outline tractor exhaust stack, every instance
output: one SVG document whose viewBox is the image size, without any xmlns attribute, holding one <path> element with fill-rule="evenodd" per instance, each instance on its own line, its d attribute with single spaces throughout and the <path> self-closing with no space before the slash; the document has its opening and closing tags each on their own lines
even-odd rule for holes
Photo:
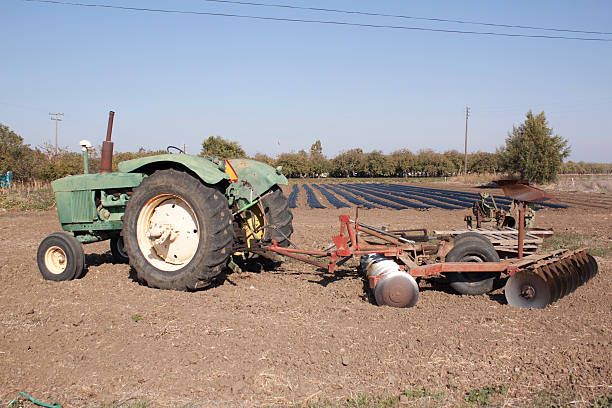
<svg viewBox="0 0 612 408">
<path fill-rule="evenodd" d="M 110 110 L 107 131 L 107 135 L 105 140 L 102 145 L 102 149 L 100 169 L 100 173 L 108 173 L 112 172 L 112 164 L 113 146 L 113 142 L 111 141 L 113 122 L 115 112 Z"/>
</svg>

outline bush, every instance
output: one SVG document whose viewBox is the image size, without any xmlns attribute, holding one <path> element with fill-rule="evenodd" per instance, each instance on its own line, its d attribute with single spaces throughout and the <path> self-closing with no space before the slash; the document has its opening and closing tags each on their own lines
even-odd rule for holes
<svg viewBox="0 0 612 408">
<path fill-rule="evenodd" d="M 512 132 L 508 134 L 505 147 L 501 153 L 504 166 L 507 171 L 520 174 L 521 178 L 528 181 L 538 183 L 554 182 L 564 160 L 569 155 L 570 149 L 566 140 L 557 135 L 553 135 L 552 129 L 548 125 L 544 112 L 534 116 L 530 110 L 526 115 L 526 121 L 518 126 L 514 126 Z"/>
</svg>

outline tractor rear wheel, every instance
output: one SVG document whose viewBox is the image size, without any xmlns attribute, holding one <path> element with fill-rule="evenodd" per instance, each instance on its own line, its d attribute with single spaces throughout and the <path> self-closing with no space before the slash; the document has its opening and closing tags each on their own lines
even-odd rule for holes
<svg viewBox="0 0 612 408">
<path fill-rule="evenodd" d="M 157 171 L 145 179 L 134 191 L 127 205 L 124 218 L 123 238 L 130 265 L 136 270 L 138 279 L 153 287 L 164 289 L 187 290 L 197 289 L 221 273 L 232 251 L 233 235 L 231 216 L 226 198 L 218 190 L 206 185 L 184 172 L 169 169 Z"/>
<path fill-rule="evenodd" d="M 499 262 L 499 257 L 495 249 L 491 243 L 483 237 L 471 236 L 465 236 L 460 239 L 455 241 L 455 245 L 446 257 L 445 262 Z M 494 281 L 500 275 L 497 273 L 485 273 L 477 272 L 471 273 L 468 272 L 464 273 L 448 273 L 447 278 L 451 287 L 457 292 L 461 294 L 472 295 L 479 295 L 487 293 L 492 290 Z"/>
<path fill-rule="evenodd" d="M 55 281 L 63 281 L 75 279 L 80 277 L 84 270 L 85 262 L 85 258 L 82 245 L 74 236 L 64 232 L 55 232 L 46 237 L 39 246 L 37 252 L 37 263 L 40 271 L 44 279 Z"/>
</svg>

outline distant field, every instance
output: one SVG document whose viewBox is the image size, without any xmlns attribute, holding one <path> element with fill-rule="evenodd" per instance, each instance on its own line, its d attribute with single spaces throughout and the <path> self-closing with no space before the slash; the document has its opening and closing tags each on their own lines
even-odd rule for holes
<svg viewBox="0 0 612 408">
<path fill-rule="evenodd" d="M 567 191 L 601 192 L 612 192 L 612 174 L 577 175 L 568 174 L 558 175 L 558 182 L 553 186 L 557 189 Z"/>
<path fill-rule="evenodd" d="M 357 205 L 366 208 L 387 208 L 397 210 L 412 208 L 421 209 L 439 208 L 449 210 L 454 210 L 471 208 L 474 202 L 480 199 L 478 192 L 458 190 L 445 185 L 441 188 L 440 183 L 423 185 L 419 183 L 414 184 L 400 183 L 381 183 L 371 182 L 334 184 L 330 183 L 310 183 L 293 184 L 289 196 L 290 208 L 300 207 L 321 209 L 330 208 L 345 208 Z M 494 198 L 497 206 L 507 210 L 513 200 L 506 198 L 497 188 L 489 191 Z M 536 204 L 536 209 L 547 208 L 566 208 L 568 206 L 560 203 L 545 202 Z M 493 206 L 492 199 L 488 198 L 489 205 Z M 306 200 L 300 200 L 300 196 L 305 196 Z"/>
</svg>

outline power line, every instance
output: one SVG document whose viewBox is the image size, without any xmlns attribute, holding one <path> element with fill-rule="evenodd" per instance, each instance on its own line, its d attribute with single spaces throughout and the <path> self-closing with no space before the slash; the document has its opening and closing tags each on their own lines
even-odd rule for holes
<svg viewBox="0 0 612 408">
<path fill-rule="evenodd" d="M 493 36 L 551 39 L 608 42 L 612 42 L 612 39 L 602 38 L 596 38 L 541 35 L 518 34 L 491 32 L 468 31 L 419 27 L 370 24 L 325 20 L 296 19 L 288 18 L 221 13 L 180 10 L 162 9 L 142 8 L 101 4 L 72 2 L 53 0 L 22 0 L 28 2 L 33 2 L 83 7 L 115 9 L 129 11 L 155 12 L 159 13 L 216 16 L 260 20 L 271 21 L 292 22 L 335 25 L 360 27 L 365 28 L 372 28 L 393 29 L 460 34 L 483 35 Z"/>
<path fill-rule="evenodd" d="M 358 15 L 386 17 L 429 21 L 454 23 L 486 26 L 538 30 L 577 33 L 589 34 L 612 35 L 612 32 L 590 31 L 570 29 L 554 28 L 530 26 L 481 22 L 473 21 L 423 17 L 404 15 L 369 12 L 351 10 L 333 9 L 310 7 L 306 7 L 268 3 L 261 3 L 230 0 L 204 0 L 202 1 L 242 5 L 270 7 L 314 11 L 318 11 Z"/>
</svg>

